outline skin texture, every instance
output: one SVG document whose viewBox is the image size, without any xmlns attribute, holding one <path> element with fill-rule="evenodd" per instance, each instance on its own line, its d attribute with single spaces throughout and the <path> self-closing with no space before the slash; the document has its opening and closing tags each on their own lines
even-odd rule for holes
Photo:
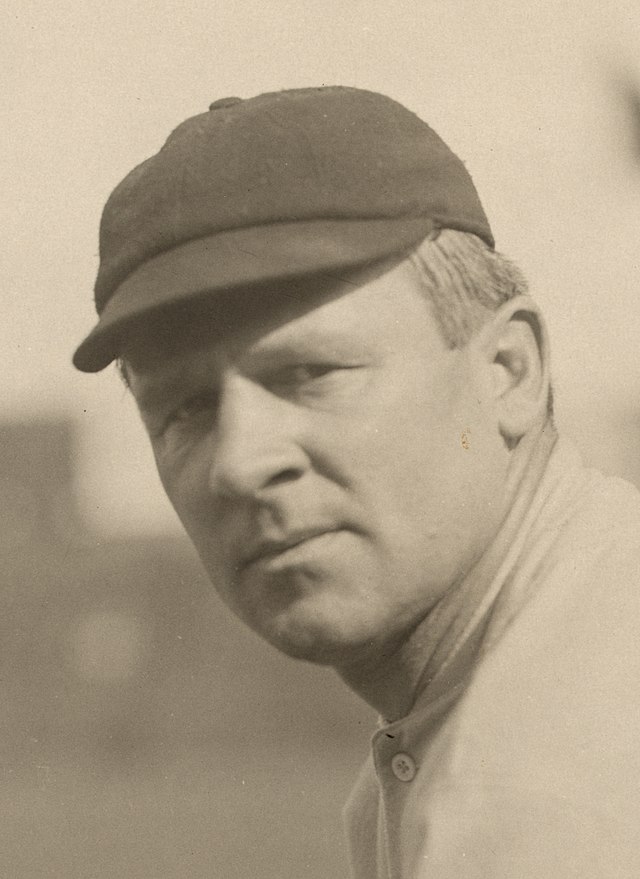
<svg viewBox="0 0 640 879">
<path fill-rule="evenodd" d="M 528 453 L 518 441 L 544 410 L 544 374 L 534 363 L 539 349 L 535 328 L 511 305 L 461 350 L 450 350 L 444 344 L 408 260 L 375 272 L 358 273 L 347 281 L 331 278 L 263 291 L 258 301 L 223 305 L 196 320 L 185 316 L 165 328 L 148 326 L 130 337 L 123 353 L 130 385 L 148 431 L 162 483 L 222 599 L 255 631 L 288 655 L 333 666 L 388 717 L 407 706 L 387 704 L 358 681 L 384 678 L 390 691 L 398 684 L 393 670 L 408 667 L 406 653 L 437 607 L 449 627 L 452 614 L 440 610 L 453 605 L 467 574 L 494 542 L 512 502 Z"/>
</svg>

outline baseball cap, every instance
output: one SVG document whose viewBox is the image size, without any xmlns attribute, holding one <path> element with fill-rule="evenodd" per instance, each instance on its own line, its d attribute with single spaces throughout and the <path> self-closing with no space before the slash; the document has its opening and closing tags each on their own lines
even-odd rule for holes
<svg viewBox="0 0 640 879">
<path fill-rule="evenodd" d="M 493 248 L 493 236 L 473 183 L 463 163 L 428 125 L 401 104 L 381 94 L 354 88 L 333 86 L 266 93 L 250 99 L 228 98 L 213 103 L 208 112 L 189 118 L 174 130 L 160 151 L 130 172 L 112 193 L 105 206 L 100 227 L 100 263 L 94 292 L 99 321 L 75 352 L 73 362 L 81 371 L 98 372 L 116 358 L 128 329 L 160 312 L 214 295 L 221 290 L 238 291 L 281 280 L 361 267 L 408 251 L 426 237 L 443 228 L 472 232 Z"/>
</svg>

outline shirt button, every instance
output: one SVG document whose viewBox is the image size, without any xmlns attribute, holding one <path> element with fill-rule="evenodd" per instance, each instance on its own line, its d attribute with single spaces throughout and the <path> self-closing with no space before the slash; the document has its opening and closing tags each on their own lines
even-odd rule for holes
<svg viewBox="0 0 640 879">
<path fill-rule="evenodd" d="M 405 753 L 398 753 L 391 759 L 391 767 L 394 774 L 397 779 L 404 782 L 409 782 L 413 780 L 416 774 L 416 766 L 412 757 Z"/>
</svg>

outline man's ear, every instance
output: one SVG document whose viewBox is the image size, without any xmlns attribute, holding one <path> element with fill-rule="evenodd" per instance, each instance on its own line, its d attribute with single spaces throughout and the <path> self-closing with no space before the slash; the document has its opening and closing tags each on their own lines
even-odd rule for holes
<svg viewBox="0 0 640 879">
<path fill-rule="evenodd" d="M 500 432 L 509 446 L 514 445 L 537 423 L 544 423 L 548 414 L 550 389 L 548 336 L 545 323 L 540 311 L 533 300 L 524 295 L 513 298 L 499 308 L 492 319 L 481 331 L 485 363 L 489 369 L 490 391 L 493 397 Z"/>
</svg>

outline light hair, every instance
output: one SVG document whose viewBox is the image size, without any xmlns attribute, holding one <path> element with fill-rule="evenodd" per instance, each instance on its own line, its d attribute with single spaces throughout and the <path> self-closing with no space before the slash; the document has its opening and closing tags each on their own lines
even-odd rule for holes
<svg viewBox="0 0 640 879">
<path fill-rule="evenodd" d="M 445 342 L 451 349 L 464 347 L 472 337 L 501 305 L 515 297 L 528 293 L 528 283 L 519 268 L 501 253 L 491 250 L 486 243 L 473 234 L 447 229 L 434 237 L 425 239 L 408 257 L 417 271 L 425 297 Z M 553 414 L 553 392 L 550 386 L 547 404 L 547 413 L 550 418 Z"/>
<path fill-rule="evenodd" d="M 445 229 L 436 238 L 424 240 L 410 255 L 409 259 L 416 269 L 423 284 L 423 289 L 446 344 L 451 348 L 463 348 L 473 335 L 503 303 L 528 291 L 528 285 L 522 273 L 513 263 L 501 254 L 491 250 L 483 241 L 473 234 Z"/>
</svg>

